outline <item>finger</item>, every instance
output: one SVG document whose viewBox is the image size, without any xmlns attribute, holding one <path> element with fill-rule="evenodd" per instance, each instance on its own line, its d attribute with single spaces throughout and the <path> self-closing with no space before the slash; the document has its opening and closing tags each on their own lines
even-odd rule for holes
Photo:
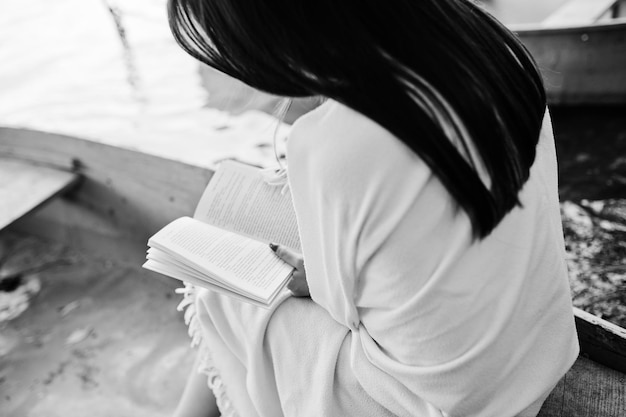
<svg viewBox="0 0 626 417">
<path fill-rule="evenodd" d="M 304 275 L 304 274 L 299 271 L 295 271 L 292 277 L 288 283 L 287 287 L 294 296 L 299 297 L 306 297 L 310 296 L 310 292 L 308 286 L 308 284 Z"/>
<path fill-rule="evenodd" d="M 303 260 L 301 255 L 283 246 L 270 243 L 270 248 L 275 252 L 277 256 L 290 265 L 298 269 L 302 269 L 303 265 Z"/>
</svg>

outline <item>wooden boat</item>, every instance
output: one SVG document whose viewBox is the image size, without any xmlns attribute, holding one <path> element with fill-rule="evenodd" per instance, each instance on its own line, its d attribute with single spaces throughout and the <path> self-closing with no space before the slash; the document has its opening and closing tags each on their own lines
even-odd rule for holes
<svg viewBox="0 0 626 417">
<path fill-rule="evenodd" d="M 510 29 L 514 31 L 536 59 L 544 77 L 549 102 L 560 105 L 593 104 L 613 104 L 626 103 L 626 2 L 618 0 L 570 0 L 538 25 L 511 25 Z"/>
<path fill-rule="evenodd" d="M 11 228 L 55 240 L 70 242 L 77 247 L 105 258 L 115 259 L 117 263 L 131 269 L 138 269 L 145 256 L 146 242 L 149 236 L 169 221 L 192 212 L 212 173 L 209 169 L 136 151 L 67 136 L 13 128 L 0 128 L 0 164 L 9 159 L 46 167 L 80 176 L 81 180 L 62 198 L 57 198 L 38 211 L 12 223 Z M 617 417 L 626 410 L 626 330 L 575 308 L 574 314 L 582 350 L 578 361 L 559 383 L 545 403 L 539 416 L 572 416 Z"/>
</svg>

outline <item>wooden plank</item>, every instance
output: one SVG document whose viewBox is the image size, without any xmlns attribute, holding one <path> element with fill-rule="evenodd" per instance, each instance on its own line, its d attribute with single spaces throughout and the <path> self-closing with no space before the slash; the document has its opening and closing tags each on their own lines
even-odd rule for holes
<svg viewBox="0 0 626 417">
<path fill-rule="evenodd" d="M 579 341 L 581 348 L 581 355 L 589 358 L 599 363 L 626 374 L 626 330 L 620 327 L 600 318 L 579 309 L 575 308 L 574 312 Z"/>
<path fill-rule="evenodd" d="M 110 257 L 120 263 L 140 265 L 145 258 L 146 243 L 148 238 L 167 223 L 180 216 L 192 214 L 199 198 L 213 173 L 210 169 L 137 151 L 95 142 L 79 138 L 24 129 L 0 127 L 0 157 L 16 158 L 75 171 L 83 178 L 79 189 L 74 192 L 71 199 L 57 199 L 38 212 L 16 223 L 13 228 L 47 238 L 69 242 L 75 247 L 103 258 Z M 209 154 L 206 161 L 213 160 Z"/>
<path fill-rule="evenodd" d="M 527 26 L 511 27 L 536 60 L 543 77 L 550 104 L 611 104 L 626 103 L 626 19 L 621 19 L 609 24 L 599 24 L 586 27 L 560 28 L 545 29 Z"/>
<path fill-rule="evenodd" d="M 626 415 L 626 375 L 580 356 L 573 366 L 557 385 L 543 405 L 538 417 L 616 417 Z"/>
<path fill-rule="evenodd" d="M 539 414 L 540 417 L 613 417 L 626 415 L 626 329 L 622 328 L 574 307 L 574 313 L 581 353 L 574 365 L 560 381 L 545 402 Z"/>
<path fill-rule="evenodd" d="M 78 175 L 65 171 L 37 165 L 14 159 L 0 158 L 0 230 L 44 204 L 66 190 L 78 181 Z"/>
<path fill-rule="evenodd" d="M 607 14 L 614 5 L 618 3 L 618 0 L 570 0 L 542 21 L 542 26 L 548 27 L 592 24 L 598 20 L 603 16 Z"/>
<path fill-rule="evenodd" d="M 563 416 L 576 417 L 585 417 L 589 416 L 600 417 L 614 417 L 626 415 L 626 375 L 622 373 L 608 368 L 586 358 L 580 357 L 570 371 L 566 374 L 563 407 Z"/>
</svg>

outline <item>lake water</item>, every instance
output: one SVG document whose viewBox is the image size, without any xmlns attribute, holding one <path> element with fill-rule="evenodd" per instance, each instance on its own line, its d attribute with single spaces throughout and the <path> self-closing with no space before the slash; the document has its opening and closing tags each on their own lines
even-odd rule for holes
<svg viewBox="0 0 626 417">
<path fill-rule="evenodd" d="M 208 101 L 208 93 L 202 88 L 198 64 L 175 45 L 167 25 L 164 0 L 54 0 L 3 0 L 0 17 L 0 126 L 23 127 L 78 136 L 121 146 L 139 149 L 199 164 L 210 165 L 220 159 L 244 155 L 247 162 L 260 163 L 272 155 L 267 147 L 257 145 L 270 142 L 276 126 L 275 119 L 263 113 L 255 112 L 237 116 L 203 106 Z M 125 30 L 125 44 L 119 34 L 118 24 Z"/>
<path fill-rule="evenodd" d="M 171 156 L 173 149 L 194 148 L 197 152 L 182 152 L 180 158 L 196 163 L 210 163 L 223 158 L 245 154 L 248 161 L 257 163 L 268 158 L 268 148 L 261 145 L 270 141 L 276 125 L 272 118 L 262 113 L 254 112 L 236 116 L 204 106 L 211 97 L 201 84 L 198 64 L 175 45 L 167 27 L 164 0 L 3 0 L 0 21 L 0 125 L 25 127 L 74 135 Z M 526 23 L 540 20 L 565 0 L 498 0 L 488 2 L 488 7 L 506 23 Z M 266 96 L 247 97 L 250 91 L 241 89 L 239 96 L 256 102 L 251 107 L 260 107 Z M 120 35 L 120 27 L 124 32 L 124 42 Z"/>
</svg>

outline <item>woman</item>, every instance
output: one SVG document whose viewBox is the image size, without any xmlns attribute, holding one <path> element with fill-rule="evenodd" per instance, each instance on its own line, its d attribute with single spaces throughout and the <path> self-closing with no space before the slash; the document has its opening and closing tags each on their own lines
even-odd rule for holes
<svg viewBox="0 0 626 417">
<path fill-rule="evenodd" d="M 366 416 L 535 416 L 552 388 L 574 362 L 578 348 L 569 295 L 557 193 L 555 149 L 543 85 L 535 63 L 513 34 L 480 8 L 466 0 L 313 1 L 309 0 L 169 0 L 172 31 L 182 47 L 194 57 L 261 90 L 289 97 L 322 96 L 327 102 L 295 122 L 288 144 L 288 179 L 302 240 L 303 260 L 288 258 L 298 269 L 296 287 L 307 281 L 311 298 L 288 298 L 269 312 L 208 292 L 189 291 L 191 330 L 202 342 L 199 358 L 224 415 L 259 416 L 345 415 Z M 181 415 L 204 415 L 211 407 L 211 397 L 205 394 L 206 377 L 192 376 L 177 412 Z"/>
</svg>

